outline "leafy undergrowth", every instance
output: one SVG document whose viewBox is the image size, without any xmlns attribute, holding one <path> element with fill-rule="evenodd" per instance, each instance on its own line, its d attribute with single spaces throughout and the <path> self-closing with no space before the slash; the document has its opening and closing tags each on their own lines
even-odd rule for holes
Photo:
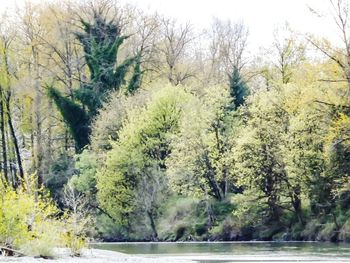
<svg viewBox="0 0 350 263">
<path fill-rule="evenodd" d="M 60 247 L 66 247 L 71 249 L 73 255 L 79 255 L 80 251 L 86 244 L 83 236 L 72 236 L 73 226 L 70 222 L 71 215 L 62 216 L 60 212 L 50 197 L 46 194 L 44 189 L 36 190 L 35 184 L 34 177 L 28 177 L 26 182 L 25 182 L 15 189 L 5 184 L 0 184 L 0 192 L 2 193 L 0 199 L 0 246 L 23 253 L 24 255 L 47 258 L 51 258 L 55 257 L 55 248 Z"/>
</svg>

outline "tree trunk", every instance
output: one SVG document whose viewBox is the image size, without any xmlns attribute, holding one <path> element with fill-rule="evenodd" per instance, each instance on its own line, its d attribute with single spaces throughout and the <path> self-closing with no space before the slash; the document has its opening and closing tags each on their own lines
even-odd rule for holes
<svg viewBox="0 0 350 263">
<path fill-rule="evenodd" d="M 39 62 L 39 57 L 38 50 L 34 47 L 32 47 L 32 53 L 34 61 L 35 83 L 35 92 L 34 105 L 35 125 L 36 132 L 35 141 L 34 146 L 35 144 L 35 168 L 37 175 L 37 187 L 40 188 L 43 184 L 43 178 L 42 167 L 43 155 L 42 142 L 43 144 L 42 131 L 42 118 L 41 111 L 42 97 L 41 93 L 39 79 L 40 81 Z"/>
<path fill-rule="evenodd" d="M 147 214 L 149 218 L 151 227 L 153 232 L 152 241 L 158 241 L 158 234 L 157 232 L 155 223 L 153 217 L 152 213 L 149 211 L 147 211 Z"/>
<path fill-rule="evenodd" d="M 3 161 L 3 169 L 2 169 L 4 174 L 5 180 L 9 183 L 7 163 L 7 149 L 6 145 L 5 126 L 5 122 L 4 105 L 2 87 L 0 87 L 1 96 L 0 100 L 0 113 L 1 123 L 0 127 L 1 131 L 2 151 Z"/>
<path fill-rule="evenodd" d="M 303 226 L 305 222 L 304 223 L 302 212 L 301 206 L 300 191 L 300 187 L 299 185 L 295 187 L 294 187 L 292 195 L 292 204 L 299 222 L 299 224 L 300 222 Z"/>
<path fill-rule="evenodd" d="M 8 122 L 12 139 L 14 145 L 18 168 L 19 176 L 23 181 L 24 179 L 24 173 L 23 168 L 22 161 L 20 153 L 18 141 L 12 121 L 12 120 L 8 103 L 7 104 L 8 109 L 7 112 L 8 118 Z"/>
</svg>

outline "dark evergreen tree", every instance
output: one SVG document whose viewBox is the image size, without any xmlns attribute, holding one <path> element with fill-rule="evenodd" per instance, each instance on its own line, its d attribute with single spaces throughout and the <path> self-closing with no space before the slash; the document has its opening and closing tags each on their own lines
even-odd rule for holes
<svg viewBox="0 0 350 263">
<path fill-rule="evenodd" d="M 245 82 L 242 78 L 237 68 L 235 66 L 232 73 L 229 77 L 229 84 L 230 94 L 233 99 L 231 106 L 230 104 L 230 109 L 233 110 L 237 109 L 239 107 L 244 104 L 245 99 L 249 94 L 249 90 Z"/>
<path fill-rule="evenodd" d="M 54 87 L 49 87 L 49 96 L 53 99 L 67 124 L 75 141 L 76 149 L 78 153 L 83 147 L 89 143 L 90 127 L 91 122 L 98 112 L 107 98 L 108 94 L 112 91 L 120 89 L 123 84 L 126 84 L 125 77 L 130 67 L 135 63 L 134 75 L 131 79 L 132 87 L 132 93 L 140 86 L 140 73 L 139 56 L 129 57 L 119 64 L 117 59 L 119 48 L 128 37 L 121 34 L 121 29 L 118 21 L 107 19 L 108 8 L 103 6 L 92 10 L 91 22 L 80 18 L 80 22 L 82 26 L 82 31 L 74 33 L 82 45 L 86 62 L 90 72 L 90 81 L 81 83 L 79 88 L 74 93 L 72 98 L 67 97 L 62 94 Z M 137 86 L 134 82 L 137 81 Z"/>
<path fill-rule="evenodd" d="M 64 96 L 57 90 L 51 86 L 49 88 L 49 95 L 55 102 L 63 118 L 67 124 L 75 142 L 76 150 L 78 151 L 82 148 L 89 143 L 90 126 L 90 120 L 91 118 L 87 112 L 77 103 L 69 98 Z"/>
<path fill-rule="evenodd" d="M 143 72 L 141 68 L 141 55 L 139 54 L 136 59 L 133 75 L 129 82 L 127 89 L 127 93 L 130 94 L 134 94 L 134 93 L 141 85 L 141 80 Z"/>
</svg>

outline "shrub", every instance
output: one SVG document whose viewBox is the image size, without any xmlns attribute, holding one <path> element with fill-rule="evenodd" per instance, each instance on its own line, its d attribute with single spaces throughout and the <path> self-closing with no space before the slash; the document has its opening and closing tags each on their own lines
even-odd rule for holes
<svg viewBox="0 0 350 263">
<path fill-rule="evenodd" d="M 86 247 L 87 243 L 86 244 L 86 239 L 82 236 L 78 236 L 75 234 L 69 231 L 67 231 L 62 234 L 62 239 L 64 246 L 70 249 L 70 255 L 75 257 L 77 256 L 81 256 L 82 249 Z"/>
<path fill-rule="evenodd" d="M 336 225 L 332 222 L 333 223 L 327 223 L 323 225 L 321 230 L 319 232 L 317 236 L 316 240 L 323 241 L 331 241 L 335 234 L 336 229 Z"/>
<path fill-rule="evenodd" d="M 339 236 L 339 240 L 340 240 L 348 242 L 350 241 L 350 217 L 344 224 L 340 230 Z"/>
<path fill-rule="evenodd" d="M 316 238 L 316 236 L 319 230 L 321 225 L 319 220 L 317 219 L 311 219 L 306 225 L 304 229 L 301 234 L 302 235 L 304 239 L 309 240 L 315 240 Z"/>
<path fill-rule="evenodd" d="M 4 184 L 0 184 L 0 190 L 2 194 L 0 198 L 0 245 L 20 250 L 29 255 L 47 257 L 53 257 L 53 249 L 59 240 L 59 236 L 61 225 L 56 218 L 58 210 L 52 202 L 44 192 L 35 190 L 34 183 L 34 176 L 27 177 L 27 183 L 23 183 L 22 186 L 15 190 L 11 187 Z"/>
<path fill-rule="evenodd" d="M 14 189 L 10 186 L 0 183 L 0 192 L 2 193 L 0 197 L 0 245 L 6 247 L 18 250 L 29 256 L 39 256 L 45 258 L 53 258 L 55 254 L 54 248 L 58 247 L 62 245 L 71 248 L 71 254 L 75 256 L 80 255 L 81 250 L 85 245 L 85 237 L 82 228 L 88 221 L 80 216 L 77 210 L 73 213 L 68 213 L 63 217 L 58 217 L 60 212 L 46 193 L 44 189 L 36 190 L 36 180 L 35 176 L 28 176 L 19 188 Z"/>
<path fill-rule="evenodd" d="M 159 223 L 158 226 L 160 237 L 165 240 L 183 240 L 202 239 L 207 231 L 207 216 L 205 212 L 205 208 L 200 200 L 193 198 L 173 198 L 175 199 L 170 199 L 163 209 L 164 213 L 162 219 Z"/>
<path fill-rule="evenodd" d="M 45 258 L 52 258 L 55 256 L 55 252 L 54 248 L 58 246 L 61 242 L 60 237 L 60 231 L 62 228 L 62 224 L 56 220 L 48 220 L 38 225 L 35 226 L 35 232 L 37 236 L 28 239 L 28 240 L 24 241 L 22 245 L 21 244 L 21 249 L 23 253 L 29 256 L 39 256 Z"/>
<path fill-rule="evenodd" d="M 87 207 L 89 199 L 85 195 L 81 193 L 76 190 L 73 183 L 69 182 L 65 187 L 63 192 L 63 196 L 65 205 L 68 209 L 63 219 L 65 224 L 65 230 L 62 235 L 63 244 L 70 249 L 71 256 L 80 256 L 83 248 L 86 247 L 86 238 L 87 230 L 89 225 L 95 225 L 92 219 L 89 215 L 90 210 Z"/>
</svg>

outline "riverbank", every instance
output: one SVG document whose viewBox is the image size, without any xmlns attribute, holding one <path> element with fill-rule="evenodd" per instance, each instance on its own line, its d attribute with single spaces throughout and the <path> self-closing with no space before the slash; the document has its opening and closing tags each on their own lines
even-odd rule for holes
<svg viewBox="0 0 350 263">
<path fill-rule="evenodd" d="M 49 259 L 26 257 L 6 257 L 0 256 L 0 262 L 27 263 L 37 263 L 41 262 L 50 263 L 113 263 L 153 263 L 160 263 L 164 262 L 171 263 L 190 263 L 195 261 L 188 259 L 176 259 L 169 257 L 156 258 L 150 257 L 146 258 L 138 256 L 129 255 L 122 253 L 112 251 L 96 249 L 88 249 L 84 250 L 81 257 L 69 257 L 69 251 L 65 249 L 57 249 L 57 257 L 54 259 L 47 260 Z"/>
<path fill-rule="evenodd" d="M 223 262 L 247 263 L 270 262 L 277 263 L 296 262 L 309 263 L 320 262 L 324 263 L 349 262 L 349 258 L 338 256 L 332 253 L 323 255 L 298 253 L 281 253 L 281 251 L 271 251 L 267 254 L 261 253 L 239 254 L 232 253 L 229 255 L 212 254 L 208 253 L 200 254 L 196 253 L 192 254 L 185 254 L 181 255 L 177 254 L 161 255 L 148 255 L 138 256 L 126 254 L 118 252 L 98 249 L 85 249 L 81 257 L 70 257 L 68 249 L 57 249 L 57 258 L 48 260 L 48 259 L 28 257 L 0 257 L 0 262 L 17 263 L 113 263 L 184 263 Z"/>
</svg>

